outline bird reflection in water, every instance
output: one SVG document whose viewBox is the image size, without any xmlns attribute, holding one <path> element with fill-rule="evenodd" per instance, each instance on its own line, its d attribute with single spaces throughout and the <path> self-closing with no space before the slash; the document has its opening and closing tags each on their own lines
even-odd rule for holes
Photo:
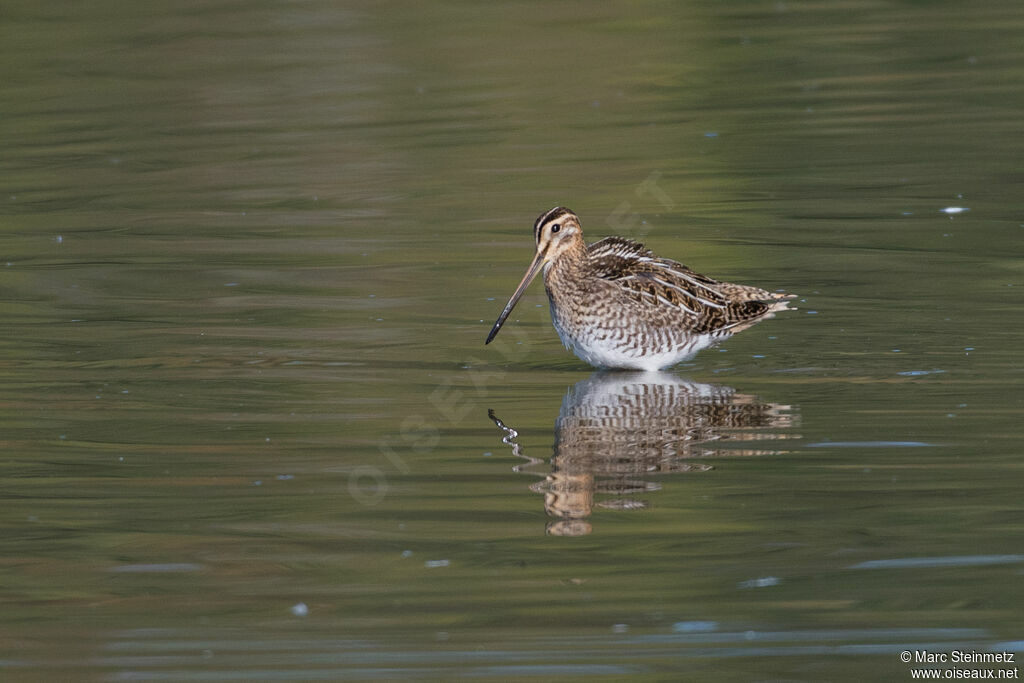
<svg viewBox="0 0 1024 683">
<path fill-rule="evenodd" d="M 648 504 L 637 496 L 660 490 L 660 483 L 648 479 L 653 475 L 710 471 L 710 458 L 726 456 L 755 456 L 781 453 L 758 442 L 799 436 L 783 431 L 796 425 L 797 417 L 791 406 L 762 402 L 753 395 L 738 393 L 730 387 L 688 381 L 668 372 L 598 372 L 572 386 L 564 399 L 555 426 L 554 452 L 548 472 L 543 460 L 526 455 L 517 441 L 518 432 L 489 411 L 489 416 L 505 434 L 503 440 L 523 462 L 513 469 L 542 477 L 530 490 L 543 494 L 545 511 L 554 519 L 547 524 L 548 535 L 584 535 L 593 530 L 588 520 L 594 507 L 623 510 L 642 509 Z"/>
</svg>

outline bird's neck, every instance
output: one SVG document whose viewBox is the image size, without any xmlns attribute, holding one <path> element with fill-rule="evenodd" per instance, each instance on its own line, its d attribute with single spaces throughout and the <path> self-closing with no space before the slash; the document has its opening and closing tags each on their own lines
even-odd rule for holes
<svg viewBox="0 0 1024 683">
<path fill-rule="evenodd" d="M 581 238 L 574 241 L 567 246 L 553 259 L 545 265 L 544 272 L 545 284 L 549 291 L 571 289 L 582 281 L 586 269 L 587 259 L 587 250 L 585 242 Z"/>
</svg>

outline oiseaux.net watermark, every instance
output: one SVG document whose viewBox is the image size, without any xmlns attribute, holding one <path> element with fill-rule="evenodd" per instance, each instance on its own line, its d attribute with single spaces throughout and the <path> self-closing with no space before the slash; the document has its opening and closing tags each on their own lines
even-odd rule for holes
<svg viewBox="0 0 1024 683">
<path fill-rule="evenodd" d="M 900 661 L 909 665 L 910 679 L 919 680 L 1012 680 L 1020 678 L 1019 669 L 1016 665 L 1016 653 L 1003 651 L 997 652 L 987 652 L 956 649 L 942 652 L 923 650 L 904 650 L 899 654 Z"/>
</svg>

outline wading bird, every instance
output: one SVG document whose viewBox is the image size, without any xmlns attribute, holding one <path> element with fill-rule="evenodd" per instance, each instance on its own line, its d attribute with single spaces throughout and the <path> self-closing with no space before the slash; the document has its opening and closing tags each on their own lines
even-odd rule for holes
<svg viewBox="0 0 1024 683">
<path fill-rule="evenodd" d="M 596 367 L 653 370 L 669 367 L 788 307 L 786 301 L 796 295 L 773 293 L 756 287 L 721 282 L 695 272 L 676 261 L 655 256 L 639 242 L 611 236 L 587 246 L 577 214 L 564 207 L 555 207 L 539 216 L 534 225 L 536 252 L 532 263 L 491 330 L 485 343 L 492 341 L 533 279 L 543 269 L 553 324 L 564 345 L 584 361 Z"/>
</svg>

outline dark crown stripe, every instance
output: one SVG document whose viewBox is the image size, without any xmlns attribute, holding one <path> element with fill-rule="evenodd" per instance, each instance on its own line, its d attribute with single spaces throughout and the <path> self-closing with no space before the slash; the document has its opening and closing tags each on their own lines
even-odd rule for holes
<svg viewBox="0 0 1024 683">
<path fill-rule="evenodd" d="M 539 216 L 534 225 L 535 235 L 535 239 L 539 239 L 541 228 L 548 222 L 562 215 L 571 213 L 571 211 L 562 206 L 556 206 Z"/>
</svg>

